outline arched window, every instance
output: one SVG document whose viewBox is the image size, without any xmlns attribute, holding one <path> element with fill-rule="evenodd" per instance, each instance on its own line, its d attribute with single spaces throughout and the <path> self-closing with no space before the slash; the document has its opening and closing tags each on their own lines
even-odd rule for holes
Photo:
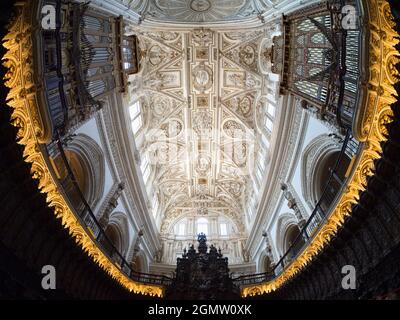
<svg viewBox="0 0 400 320">
<path fill-rule="evenodd" d="M 208 230 L 208 225 L 209 223 L 207 219 L 205 218 L 199 218 L 197 221 L 197 226 L 196 230 L 197 234 L 203 233 L 207 235 L 209 231 Z"/>
<path fill-rule="evenodd" d="M 269 149 L 270 145 L 270 142 L 268 138 L 263 134 L 262 133 L 261 139 L 262 145 L 265 150 Z"/>
</svg>

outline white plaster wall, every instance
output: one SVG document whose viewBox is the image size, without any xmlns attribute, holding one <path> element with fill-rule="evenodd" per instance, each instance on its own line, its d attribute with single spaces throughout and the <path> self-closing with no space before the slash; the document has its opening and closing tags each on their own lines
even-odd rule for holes
<svg viewBox="0 0 400 320">
<path fill-rule="evenodd" d="M 77 134 L 84 134 L 88 136 L 94 140 L 99 145 L 105 155 L 105 149 L 101 142 L 99 131 L 94 117 L 88 121 L 77 129 L 75 132 Z M 101 206 L 105 198 L 109 192 L 114 182 L 111 173 L 108 163 L 105 158 L 105 171 L 104 184 L 105 182 L 104 192 L 101 199 L 98 203 L 97 208 L 92 208 L 95 214 Z"/>
</svg>

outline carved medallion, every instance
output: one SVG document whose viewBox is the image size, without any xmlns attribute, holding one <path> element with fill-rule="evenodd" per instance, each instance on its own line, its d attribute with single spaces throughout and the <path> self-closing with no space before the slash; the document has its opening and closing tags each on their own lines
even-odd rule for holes
<svg viewBox="0 0 400 320">
<path fill-rule="evenodd" d="M 199 12 L 203 12 L 208 11 L 211 7 L 211 2 L 208 0 L 192 0 L 190 3 L 190 8 L 194 11 Z"/>
<path fill-rule="evenodd" d="M 242 138 L 244 133 L 245 133 L 245 129 L 243 125 L 242 125 L 236 121 L 232 120 L 229 120 L 225 122 L 223 126 L 224 133 L 229 137 L 234 138 Z"/>
<path fill-rule="evenodd" d="M 200 111 L 196 113 L 195 114 L 193 118 L 193 128 L 194 130 L 199 136 L 204 137 L 209 137 L 211 136 L 212 126 L 212 117 L 211 112 L 207 111 Z"/>
<path fill-rule="evenodd" d="M 196 166 L 196 171 L 200 176 L 204 176 L 207 175 L 211 167 L 211 159 L 208 155 L 204 154 L 200 154 L 197 159 Z"/>
<path fill-rule="evenodd" d="M 153 45 L 149 50 L 149 61 L 153 66 L 157 66 L 163 61 L 165 61 L 166 54 L 165 53 L 161 48 L 161 47 L 157 45 Z"/>
<path fill-rule="evenodd" d="M 181 122 L 177 120 L 173 119 L 167 122 L 162 124 L 160 127 L 160 128 L 164 133 L 166 138 L 173 138 L 178 136 L 181 132 L 183 127 Z"/>
<path fill-rule="evenodd" d="M 171 110 L 171 105 L 170 101 L 166 98 L 161 98 L 163 97 L 156 96 L 153 100 L 151 104 L 152 109 L 155 116 L 160 117 L 164 116 L 170 112 Z"/>
<path fill-rule="evenodd" d="M 256 50 L 254 47 L 254 46 L 248 44 L 241 48 L 239 55 L 241 63 L 242 63 L 250 67 L 252 67 L 255 62 L 256 54 Z"/>
<path fill-rule="evenodd" d="M 197 90 L 201 91 L 205 91 L 209 89 L 212 86 L 213 82 L 212 78 L 213 72 L 211 68 L 207 66 L 200 65 L 200 66 L 195 67 L 193 70 L 193 78 L 194 86 Z"/>
</svg>

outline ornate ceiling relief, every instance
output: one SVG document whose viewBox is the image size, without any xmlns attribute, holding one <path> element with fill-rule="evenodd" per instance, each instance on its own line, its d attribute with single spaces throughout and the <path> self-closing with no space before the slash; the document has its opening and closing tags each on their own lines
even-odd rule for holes
<svg viewBox="0 0 400 320">
<path fill-rule="evenodd" d="M 158 33 L 144 32 L 139 34 L 140 51 L 144 59 L 142 60 L 143 70 L 142 86 L 144 90 L 150 90 L 164 93 L 165 95 L 183 102 L 185 99 L 183 91 L 183 81 L 182 77 L 183 59 L 183 35 L 178 33 L 170 32 L 162 32 Z M 172 102 L 162 102 L 162 106 L 155 105 L 156 112 L 162 112 L 161 108 L 165 107 Z"/>
<path fill-rule="evenodd" d="M 140 97 L 148 110 L 149 119 L 141 152 L 148 152 L 152 160 L 153 180 L 151 184 L 156 191 L 162 212 L 161 236 L 168 235 L 174 222 L 188 215 L 206 216 L 210 213 L 218 213 L 232 220 L 242 236 L 246 234 L 244 215 L 249 197 L 253 190 L 252 174 L 257 132 L 255 121 L 256 115 L 255 106 L 265 86 L 258 62 L 258 57 L 264 35 L 264 31 L 253 31 L 236 33 L 226 32 L 217 32 L 204 28 L 183 32 L 139 32 L 139 37 L 143 68 L 141 75 Z M 192 5 L 207 11 L 208 1 L 199 1 Z M 160 5 L 167 7 L 171 1 L 158 1 Z M 209 1 L 211 8 L 217 8 L 216 1 Z M 187 8 L 187 1 L 182 1 L 182 8 Z M 171 2 L 170 9 L 180 1 Z"/>
<path fill-rule="evenodd" d="M 257 15 L 258 11 L 253 1 L 239 0 L 151 0 L 149 9 L 147 12 L 146 19 L 151 17 L 152 19 L 182 23 L 205 22 L 217 22 L 225 20 L 238 20 Z"/>
</svg>

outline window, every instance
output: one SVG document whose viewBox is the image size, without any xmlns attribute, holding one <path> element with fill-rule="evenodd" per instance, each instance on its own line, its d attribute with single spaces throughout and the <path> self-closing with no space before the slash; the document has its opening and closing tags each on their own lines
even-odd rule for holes
<svg viewBox="0 0 400 320">
<path fill-rule="evenodd" d="M 265 166 L 265 159 L 264 159 L 261 157 L 260 156 L 257 162 L 257 175 L 260 181 L 262 180 L 262 173 L 264 172 Z"/>
<path fill-rule="evenodd" d="M 185 234 L 185 222 L 184 224 L 183 222 L 178 225 L 177 235 L 182 236 L 186 235 Z"/>
<path fill-rule="evenodd" d="M 142 119 L 141 115 L 139 102 L 138 101 L 129 107 L 129 112 L 131 123 L 133 133 L 136 135 L 142 126 Z"/>
<path fill-rule="evenodd" d="M 197 220 L 197 234 L 203 233 L 207 235 L 208 233 L 208 220 L 204 218 L 201 218 Z"/>
<path fill-rule="evenodd" d="M 227 228 L 227 224 L 225 223 L 221 223 L 220 226 L 220 235 L 222 236 L 226 236 L 228 235 Z"/>
<path fill-rule="evenodd" d="M 123 68 L 126 74 L 131 74 L 136 73 L 138 72 L 138 68 L 136 56 L 136 36 L 130 36 L 128 37 L 124 37 L 123 41 L 122 42 L 122 58 Z"/>
<path fill-rule="evenodd" d="M 266 157 L 261 155 L 260 155 L 258 159 L 258 165 L 261 170 L 264 170 L 265 169 L 266 161 Z"/>
<path fill-rule="evenodd" d="M 158 209 L 159 208 L 159 204 L 157 194 L 154 194 L 153 199 L 153 217 L 156 218 Z"/>
<path fill-rule="evenodd" d="M 270 147 L 270 143 L 268 139 L 265 135 L 262 135 L 262 144 L 264 145 L 265 149 L 268 149 Z"/>
<path fill-rule="evenodd" d="M 150 175 L 150 167 L 147 154 L 143 156 L 141 166 L 140 166 L 142 173 L 144 182 L 146 183 Z"/>
<path fill-rule="evenodd" d="M 269 103 L 267 109 L 268 114 L 272 117 L 276 116 L 275 115 L 275 111 L 276 107 L 273 104 Z"/>
<path fill-rule="evenodd" d="M 269 131 L 272 132 L 273 124 L 272 120 L 268 118 L 266 120 L 266 126 Z"/>
<path fill-rule="evenodd" d="M 262 181 L 263 175 L 262 176 L 263 172 L 263 168 L 262 170 L 258 164 L 256 172 L 257 183 L 260 185 Z"/>
</svg>

